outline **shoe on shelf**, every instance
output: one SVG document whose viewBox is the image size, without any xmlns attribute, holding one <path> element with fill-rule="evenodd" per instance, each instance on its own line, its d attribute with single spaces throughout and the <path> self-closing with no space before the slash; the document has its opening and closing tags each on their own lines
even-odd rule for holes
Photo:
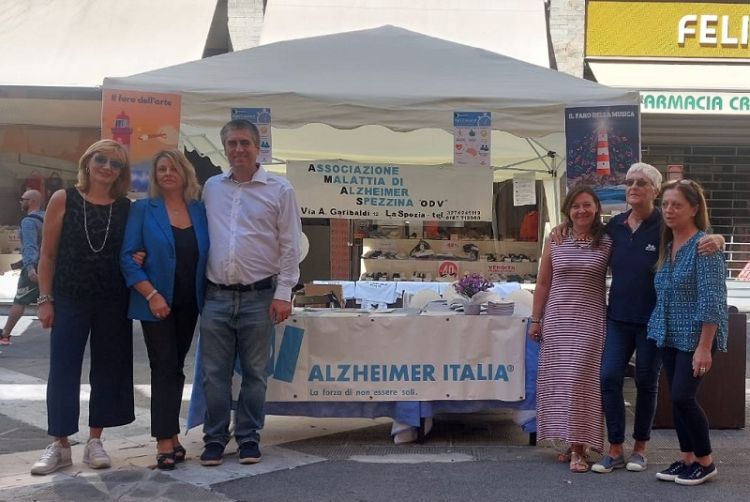
<svg viewBox="0 0 750 502">
<path fill-rule="evenodd" d="M 717 475 L 718 471 L 713 462 L 707 466 L 703 466 L 696 461 L 676 477 L 675 483 L 682 485 L 689 485 L 689 486 L 702 484 Z"/>
<path fill-rule="evenodd" d="M 40 457 L 38 461 L 34 463 L 31 469 L 31 474 L 36 475 L 46 475 L 68 466 L 72 465 L 71 454 L 71 447 L 63 447 L 60 441 L 56 441 L 47 447 Z"/>
<path fill-rule="evenodd" d="M 260 462 L 261 458 L 261 454 L 258 443 L 253 441 L 248 441 L 239 446 L 239 464 L 254 464 Z"/>
<path fill-rule="evenodd" d="M 591 470 L 598 473 L 611 473 L 615 469 L 623 468 L 626 466 L 623 454 L 617 457 L 618 458 L 613 458 L 609 455 L 605 455 L 600 461 L 592 465 Z"/>
<path fill-rule="evenodd" d="M 690 467 L 681 460 L 673 462 L 667 469 L 661 471 L 656 474 L 657 479 L 665 481 L 674 481 L 681 474 Z"/>
<path fill-rule="evenodd" d="M 626 470 L 633 472 L 641 472 L 647 469 L 648 462 L 646 457 L 639 453 L 633 452 L 627 461 L 626 466 Z"/>
<path fill-rule="evenodd" d="M 201 465 L 206 466 L 216 466 L 222 464 L 225 446 L 220 443 L 214 442 L 206 444 L 200 458 Z"/>
<path fill-rule="evenodd" d="M 83 462 L 93 469 L 100 469 L 109 468 L 111 465 L 111 460 L 104 448 L 102 442 L 99 438 L 90 438 L 85 446 L 83 456 Z"/>
</svg>

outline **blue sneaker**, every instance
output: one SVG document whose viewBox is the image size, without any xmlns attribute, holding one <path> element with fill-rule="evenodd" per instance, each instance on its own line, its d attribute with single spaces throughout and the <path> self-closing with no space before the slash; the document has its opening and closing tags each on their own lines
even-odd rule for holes
<svg viewBox="0 0 750 502">
<path fill-rule="evenodd" d="M 667 469 L 661 471 L 656 474 L 657 479 L 667 481 L 675 481 L 679 475 L 686 471 L 690 467 L 681 460 L 678 460 L 670 465 Z"/>
<path fill-rule="evenodd" d="M 626 464 L 623 455 L 618 456 L 617 458 L 613 458 L 609 455 L 605 455 L 600 461 L 594 464 L 591 468 L 592 472 L 603 473 L 610 473 L 615 469 L 624 468 Z"/>
<path fill-rule="evenodd" d="M 248 441 L 240 445 L 239 452 L 239 463 L 244 464 L 254 464 L 260 462 L 261 458 L 261 454 L 258 443 L 252 441 Z"/>
<path fill-rule="evenodd" d="M 206 466 L 215 466 L 220 465 L 223 461 L 225 446 L 216 442 L 212 442 L 206 444 L 200 458 L 201 465 Z"/>
<path fill-rule="evenodd" d="M 707 481 L 718 474 L 718 470 L 713 463 L 707 466 L 703 466 L 697 462 L 694 463 L 676 477 L 675 481 L 677 484 L 686 485 L 698 485 Z"/>
<path fill-rule="evenodd" d="M 629 458 L 626 465 L 626 470 L 633 472 L 639 472 L 643 471 L 647 469 L 648 462 L 646 457 L 638 453 L 633 452 Z"/>
</svg>

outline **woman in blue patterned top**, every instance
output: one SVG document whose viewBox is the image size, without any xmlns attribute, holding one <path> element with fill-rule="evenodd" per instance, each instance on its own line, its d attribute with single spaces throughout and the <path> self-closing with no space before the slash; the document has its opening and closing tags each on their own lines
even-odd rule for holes
<svg viewBox="0 0 750 502">
<path fill-rule="evenodd" d="M 718 472 L 712 460 L 708 421 L 696 398 L 697 389 L 706 373 L 712 368 L 712 354 L 715 350 L 726 351 L 727 339 L 726 269 L 722 253 L 704 257 L 697 253 L 696 244 L 709 226 L 706 202 L 701 186 L 690 180 L 680 180 L 664 185 L 662 201 L 662 212 L 664 219 L 659 257 L 654 283 L 657 294 L 657 301 L 648 325 L 648 338 L 655 341 L 660 350 L 670 386 L 675 426 L 680 444 L 681 458 L 656 475 L 658 479 L 685 485 L 698 485 L 715 476 Z"/>
</svg>

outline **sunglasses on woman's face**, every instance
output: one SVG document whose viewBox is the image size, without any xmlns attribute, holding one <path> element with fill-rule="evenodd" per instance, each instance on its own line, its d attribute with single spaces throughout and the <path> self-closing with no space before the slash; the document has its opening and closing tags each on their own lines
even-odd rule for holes
<svg viewBox="0 0 750 502">
<path fill-rule="evenodd" d="M 102 167 L 109 163 L 110 167 L 115 170 L 120 170 L 124 168 L 125 164 L 119 160 L 113 159 L 108 158 L 105 154 L 97 154 L 93 156 L 93 160 L 97 165 Z"/>
<path fill-rule="evenodd" d="M 650 184 L 651 183 L 647 180 L 639 178 L 638 179 L 634 179 L 630 178 L 632 179 L 626 179 L 624 183 L 625 183 L 625 185 L 629 187 L 635 185 L 638 187 L 644 187 Z"/>
</svg>

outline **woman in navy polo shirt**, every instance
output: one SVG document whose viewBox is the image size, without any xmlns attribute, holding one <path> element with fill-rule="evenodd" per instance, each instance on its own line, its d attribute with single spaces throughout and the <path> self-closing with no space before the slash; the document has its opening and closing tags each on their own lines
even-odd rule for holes
<svg viewBox="0 0 750 502">
<path fill-rule="evenodd" d="M 654 270 L 658 255 L 662 217 L 654 203 L 659 193 L 662 177 L 658 170 L 649 164 L 637 163 L 631 166 L 626 175 L 626 200 L 631 210 L 612 217 L 607 225 L 607 231 L 614 242 L 610 266 L 612 274 L 607 319 L 607 331 L 601 371 L 602 398 L 609 444 L 609 453 L 591 467 L 594 472 L 607 473 L 616 468 L 626 467 L 629 471 L 643 471 L 647 467 L 646 451 L 656 407 L 660 361 L 655 344 L 646 338 L 646 327 L 655 303 Z M 626 423 L 623 390 L 625 371 L 634 351 L 636 355 L 635 381 L 637 393 L 633 436 L 635 443 L 632 453 L 626 463 L 623 451 Z"/>
</svg>

